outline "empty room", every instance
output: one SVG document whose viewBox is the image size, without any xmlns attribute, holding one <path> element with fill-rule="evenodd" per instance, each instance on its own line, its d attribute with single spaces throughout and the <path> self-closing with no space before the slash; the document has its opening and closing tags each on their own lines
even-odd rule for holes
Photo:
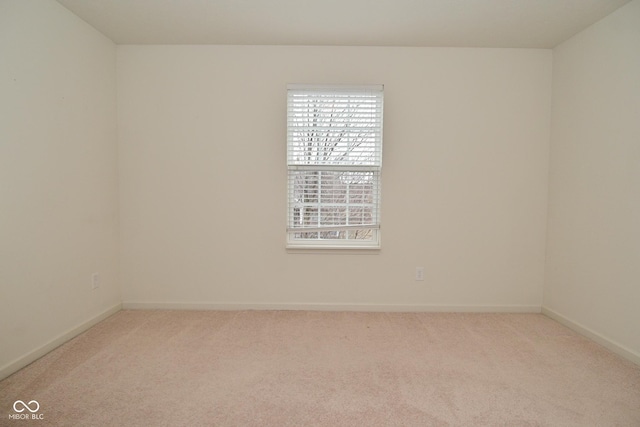
<svg viewBox="0 0 640 427">
<path fill-rule="evenodd" d="M 99 426 L 211 425 L 229 426 L 640 426 L 640 0 L 334 0 L 311 2 L 296 0 L 0 0 L 0 426 L 38 425 Z"/>
</svg>

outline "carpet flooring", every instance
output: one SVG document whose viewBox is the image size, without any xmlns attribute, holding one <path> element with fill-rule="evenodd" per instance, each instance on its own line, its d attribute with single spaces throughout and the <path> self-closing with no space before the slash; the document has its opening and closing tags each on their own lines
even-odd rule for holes
<svg viewBox="0 0 640 427">
<path fill-rule="evenodd" d="M 387 313 L 278 311 L 120 311 L 0 383 L 0 426 L 467 426 L 640 426 L 640 367 L 540 314 Z M 36 415 L 39 419 L 16 419 L 16 401 L 21 414 Z"/>
</svg>

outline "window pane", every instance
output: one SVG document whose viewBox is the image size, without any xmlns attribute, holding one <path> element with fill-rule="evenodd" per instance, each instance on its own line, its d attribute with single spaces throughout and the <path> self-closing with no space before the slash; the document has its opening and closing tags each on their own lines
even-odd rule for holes
<svg viewBox="0 0 640 427">
<path fill-rule="evenodd" d="M 357 88 L 295 87 L 288 90 L 287 128 L 288 198 L 289 208 L 288 223 L 290 239 L 309 241 L 343 241 L 356 240 L 365 241 L 377 239 L 379 223 L 380 177 L 382 158 L 382 86 Z"/>
<path fill-rule="evenodd" d="M 376 178 L 378 172 L 364 171 L 292 171 L 289 176 L 290 200 L 291 205 L 290 220 L 290 227 L 316 227 L 338 225 L 371 225 L 376 223 L 377 202 L 379 197 L 379 190 Z"/>
</svg>

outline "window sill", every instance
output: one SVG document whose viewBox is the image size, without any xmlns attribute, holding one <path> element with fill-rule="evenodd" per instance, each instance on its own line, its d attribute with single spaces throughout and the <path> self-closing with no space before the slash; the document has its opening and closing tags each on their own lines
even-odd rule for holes
<svg viewBox="0 0 640 427">
<path fill-rule="evenodd" d="M 346 254 L 351 255 L 355 254 L 372 255 L 378 255 L 381 251 L 381 246 L 337 246 L 329 245 L 325 246 L 301 245 L 287 245 L 286 248 L 287 253 L 296 254 Z"/>
</svg>

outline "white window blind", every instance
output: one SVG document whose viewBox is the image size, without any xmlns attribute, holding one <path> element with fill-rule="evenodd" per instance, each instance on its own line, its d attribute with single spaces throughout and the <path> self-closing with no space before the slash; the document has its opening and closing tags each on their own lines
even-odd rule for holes
<svg viewBox="0 0 640 427">
<path fill-rule="evenodd" d="M 375 247 L 379 246 L 380 210 L 380 181 L 382 162 L 383 86 L 334 87 L 289 85 L 288 89 L 287 128 L 288 200 L 288 241 L 291 246 L 342 246 Z"/>
</svg>

